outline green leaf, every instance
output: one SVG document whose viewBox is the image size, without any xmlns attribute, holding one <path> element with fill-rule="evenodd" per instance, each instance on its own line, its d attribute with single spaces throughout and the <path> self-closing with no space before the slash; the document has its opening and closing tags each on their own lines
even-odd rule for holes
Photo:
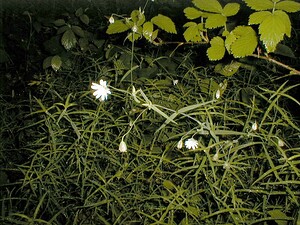
<svg viewBox="0 0 300 225">
<path fill-rule="evenodd" d="M 277 43 L 276 49 L 274 53 L 280 55 L 292 58 L 296 58 L 296 57 L 292 49 L 289 47 L 285 45 L 279 43 L 278 45 Z"/>
<path fill-rule="evenodd" d="M 70 29 L 70 27 L 66 25 L 62 27 L 61 27 L 57 30 L 57 34 L 61 34 L 65 32 Z"/>
<path fill-rule="evenodd" d="M 276 4 L 275 8 L 281 10 L 291 13 L 293 13 L 299 11 L 300 11 L 300 3 L 298 2 L 286 0 L 284 1 L 282 1 Z"/>
<path fill-rule="evenodd" d="M 163 185 L 166 189 L 171 190 L 176 189 L 176 186 L 171 182 L 173 181 L 168 180 L 164 180 L 163 183 Z"/>
<path fill-rule="evenodd" d="M 139 10 L 133 10 L 131 14 L 131 18 L 134 23 L 138 26 L 141 26 L 145 21 L 145 17 L 143 13 Z"/>
<path fill-rule="evenodd" d="M 89 17 L 85 14 L 84 14 L 79 17 L 82 22 L 87 25 L 89 24 Z"/>
<path fill-rule="evenodd" d="M 207 51 L 208 58 L 213 61 L 215 60 L 219 60 L 223 58 L 225 53 L 225 51 L 224 40 L 220 37 L 215 37 L 210 41 L 211 47 L 208 48 Z"/>
<path fill-rule="evenodd" d="M 80 37 L 85 37 L 85 34 L 81 27 L 77 26 L 72 26 L 72 30 L 74 33 Z"/>
<path fill-rule="evenodd" d="M 80 47 L 81 51 L 85 52 L 86 51 L 89 49 L 89 43 L 87 38 L 80 38 L 78 41 L 78 43 Z"/>
<path fill-rule="evenodd" d="M 45 69 L 51 66 L 51 61 L 53 57 L 51 55 L 49 58 L 48 56 L 45 60 L 44 58 L 43 65 L 43 69 Z"/>
<path fill-rule="evenodd" d="M 83 14 L 83 10 L 84 9 L 80 8 L 76 10 L 75 15 L 78 17 L 82 15 Z"/>
<path fill-rule="evenodd" d="M 65 21 L 66 20 L 61 19 L 57 19 L 59 20 L 56 20 L 53 22 L 55 26 L 62 26 L 66 24 Z"/>
<path fill-rule="evenodd" d="M 289 18 L 287 22 L 285 17 L 284 14 L 286 14 L 282 11 L 276 11 L 272 14 L 271 14 L 263 20 L 259 27 L 260 39 L 264 44 L 266 48 L 267 52 L 273 52 L 276 50 L 276 46 L 279 42 L 283 40 L 284 34 L 288 32 L 289 36 L 290 34 L 288 27 L 290 23 Z"/>
<path fill-rule="evenodd" d="M 205 25 L 207 29 L 208 28 L 212 29 L 214 28 L 221 27 L 225 26 L 227 19 L 227 17 L 226 17 L 221 14 L 211 14 L 207 17 Z"/>
<path fill-rule="evenodd" d="M 234 61 L 229 64 L 225 64 L 225 65 L 222 63 L 217 64 L 214 69 L 215 72 L 225 76 L 229 77 L 235 74 L 238 70 L 241 65 L 242 64 L 236 61 Z"/>
<path fill-rule="evenodd" d="M 227 4 L 226 4 L 222 11 L 222 14 L 228 17 L 231 16 L 236 15 L 238 12 L 240 8 L 240 4 L 236 3 L 229 3 Z"/>
<path fill-rule="evenodd" d="M 203 13 L 195 8 L 193 7 L 188 7 L 184 9 L 185 16 L 189 19 L 193 20 L 194 19 L 198 18 L 203 15 Z"/>
<path fill-rule="evenodd" d="M 116 20 L 115 22 L 109 25 L 107 30 L 106 33 L 108 34 L 112 34 L 121 33 L 128 30 L 129 29 L 131 28 L 129 27 L 121 21 L 120 20 Z"/>
<path fill-rule="evenodd" d="M 188 28 L 185 30 L 184 34 L 183 34 L 186 41 L 187 42 L 191 41 L 194 42 L 200 42 L 201 40 L 201 39 L 197 23 L 192 23 L 194 24 L 189 24 Z"/>
<path fill-rule="evenodd" d="M 271 12 L 267 11 L 259 11 L 261 12 L 256 12 L 252 13 L 249 17 L 248 25 L 257 24 L 259 24 L 263 22 L 263 20 L 271 14 Z"/>
<path fill-rule="evenodd" d="M 200 9 L 208 12 L 221 13 L 223 9 L 222 8 L 221 4 L 216 0 L 193 0 L 193 4 Z"/>
<path fill-rule="evenodd" d="M 267 10 L 273 9 L 274 4 L 273 3 L 271 0 L 244 0 L 244 1 L 247 5 L 247 6 L 256 11 Z"/>
<path fill-rule="evenodd" d="M 151 21 L 152 23 L 156 25 L 163 30 L 169 33 L 173 33 L 175 34 L 177 33 L 174 22 L 168 17 L 160 14 L 159 15 L 152 18 Z"/>
<path fill-rule="evenodd" d="M 279 225 L 287 225 L 288 223 L 289 217 L 287 217 L 287 215 L 281 211 L 277 209 L 272 210 L 268 211 L 268 213 L 271 217 L 275 219 L 275 222 Z"/>
<path fill-rule="evenodd" d="M 251 27 L 247 26 L 238 26 L 232 31 L 230 33 L 226 38 L 225 43 L 226 49 L 236 58 L 244 57 L 248 55 L 251 55 L 255 50 L 258 44 L 257 39 L 256 33 Z"/>
<path fill-rule="evenodd" d="M 285 28 L 285 33 L 289 38 L 291 35 L 291 28 L 292 28 L 290 19 L 289 18 L 288 14 L 283 11 L 279 10 L 277 10 L 273 13 L 278 16 L 284 24 L 286 29 Z"/>
<path fill-rule="evenodd" d="M 71 29 L 69 30 L 67 30 L 63 35 L 61 41 L 62 44 L 66 50 L 69 50 L 75 46 L 77 41 L 74 33 Z"/>
<path fill-rule="evenodd" d="M 51 66 L 53 69 L 53 70 L 57 72 L 60 68 L 62 64 L 62 62 L 60 56 L 56 55 L 52 57 L 51 62 Z"/>
<path fill-rule="evenodd" d="M 143 24 L 143 35 L 147 40 L 151 40 L 151 38 L 153 34 L 153 23 L 149 22 L 147 22 Z"/>
</svg>

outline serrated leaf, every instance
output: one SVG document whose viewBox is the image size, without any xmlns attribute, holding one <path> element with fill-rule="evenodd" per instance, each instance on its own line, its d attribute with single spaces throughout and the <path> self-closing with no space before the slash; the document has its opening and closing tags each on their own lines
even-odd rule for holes
<svg viewBox="0 0 300 225">
<path fill-rule="evenodd" d="M 53 57 L 51 55 L 49 58 L 48 56 L 45 60 L 44 58 L 43 65 L 43 69 L 45 69 L 51 66 L 51 61 Z"/>
<path fill-rule="evenodd" d="M 275 8 L 281 10 L 291 13 L 293 13 L 299 11 L 300 11 L 300 3 L 298 2 L 286 0 L 287 1 L 282 1 L 276 4 Z"/>
<path fill-rule="evenodd" d="M 207 54 L 210 60 L 219 60 L 223 58 L 225 53 L 225 51 L 224 40 L 220 37 L 214 37 L 210 42 L 211 45 L 212 46 L 207 49 Z"/>
<path fill-rule="evenodd" d="M 89 24 L 89 17 L 85 14 L 84 14 L 79 17 L 82 22 L 87 25 Z"/>
<path fill-rule="evenodd" d="M 225 42 L 225 46 L 228 52 L 230 52 L 230 50 L 232 43 L 234 43 L 235 40 L 236 42 L 237 36 L 232 32 L 230 32 L 226 37 Z"/>
<path fill-rule="evenodd" d="M 190 25 L 185 31 L 184 34 L 183 34 L 186 41 L 187 42 L 191 41 L 196 42 L 200 42 L 201 40 L 201 39 L 198 28 L 196 22 L 194 25 Z"/>
<path fill-rule="evenodd" d="M 107 30 L 106 33 L 108 34 L 112 34 L 121 33 L 128 30 L 129 29 L 131 28 L 129 27 L 121 21 L 120 20 L 116 20 L 115 22 L 109 25 Z"/>
<path fill-rule="evenodd" d="M 249 18 L 248 24 L 250 25 L 254 24 L 258 24 L 262 23 L 263 20 L 271 14 L 271 12 L 267 11 L 261 11 L 259 12 L 255 12 L 250 15 Z"/>
<path fill-rule="evenodd" d="M 193 0 L 193 4 L 200 9 L 208 12 L 221 13 L 222 11 L 222 7 L 220 3 L 216 0 Z"/>
<path fill-rule="evenodd" d="M 221 14 L 211 14 L 207 17 L 205 25 L 206 27 L 207 28 L 212 29 L 214 28 L 221 27 L 225 26 L 227 19 L 226 17 Z"/>
<path fill-rule="evenodd" d="M 66 23 L 64 19 L 58 19 L 53 22 L 55 26 L 62 26 L 66 24 Z"/>
<path fill-rule="evenodd" d="M 273 13 L 276 15 L 277 15 L 284 24 L 286 29 L 285 28 L 285 33 L 289 38 L 291 35 L 291 28 L 292 28 L 290 20 L 288 14 L 283 11 L 279 10 L 277 10 Z"/>
<path fill-rule="evenodd" d="M 77 26 L 72 26 L 72 28 L 71 28 L 74 33 L 80 37 L 85 37 L 85 34 L 81 27 Z"/>
<path fill-rule="evenodd" d="M 231 45 L 227 44 L 227 40 L 225 41 L 227 49 L 231 49 L 228 51 L 236 58 L 244 57 L 250 55 L 254 52 L 256 48 L 258 43 L 256 33 L 251 26 L 237 26 L 232 32 L 231 30 L 231 34 L 235 36 L 235 40 L 233 41 L 232 41 Z M 231 36 L 229 41 L 233 40 L 233 39 Z"/>
<path fill-rule="evenodd" d="M 159 14 L 159 15 L 152 18 L 151 21 L 152 23 L 156 25 L 163 30 L 169 33 L 173 33 L 175 34 L 177 33 L 176 28 L 174 23 L 169 17 Z"/>
<path fill-rule="evenodd" d="M 184 9 L 185 16 L 189 19 L 194 20 L 192 19 L 200 18 L 198 17 L 202 16 L 203 13 L 195 8 L 193 7 L 188 7 Z"/>
<path fill-rule="evenodd" d="M 236 3 L 229 3 L 227 4 L 226 4 L 222 11 L 222 14 L 228 17 L 231 16 L 236 15 L 238 12 L 240 8 L 240 4 Z"/>
<path fill-rule="evenodd" d="M 256 11 L 267 10 L 273 9 L 274 4 L 273 3 L 271 0 L 244 0 L 244 1 L 247 5 L 247 6 Z"/>
<path fill-rule="evenodd" d="M 60 68 L 62 64 L 62 60 L 61 60 L 60 56 L 56 55 L 52 57 L 51 62 L 51 66 L 53 69 L 53 70 L 57 72 Z"/>
<path fill-rule="evenodd" d="M 72 30 L 67 30 L 63 35 L 61 41 L 62 44 L 66 50 L 69 50 L 75 46 L 77 41 L 74 33 Z"/>
<path fill-rule="evenodd" d="M 80 8 L 76 10 L 75 15 L 78 17 L 82 15 L 83 14 L 83 10 L 84 9 Z"/>
<path fill-rule="evenodd" d="M 276 46 L 279 42 L 283 40 L 284 35 L 286 32 L 286 28 L 285 24 L 282 20 L 282 17 L 277 14 L 273 13 L 274 14 L 271 14 L 263 20 L 259 27 L 260 39 L 264 44 L 267 51 L 268 52 L 273 52 L 276 50 Z"/>
</svg>

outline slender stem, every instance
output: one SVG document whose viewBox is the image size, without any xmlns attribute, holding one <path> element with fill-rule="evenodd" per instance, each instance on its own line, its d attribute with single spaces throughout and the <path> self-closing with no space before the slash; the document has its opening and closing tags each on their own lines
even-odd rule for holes
<svg viewBox="0 0 300 225">
<path fill-rule="evenodd" d="M 294 74 L 299 74 L 300 76 L 300 71 L 293 68 L 287 65 L 276 60 L 269 57 L 263 56 L 256 54 L 252 54 L 249 56 L 255 57 L 257 58 L 266 60 L 282 67 L 288 70 L 289 70 Z"/>
</svg>

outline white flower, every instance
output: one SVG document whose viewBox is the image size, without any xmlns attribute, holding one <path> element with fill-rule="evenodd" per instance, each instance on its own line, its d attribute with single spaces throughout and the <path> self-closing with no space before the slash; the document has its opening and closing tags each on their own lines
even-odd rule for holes
<svg viewBox="0 0 300 225">
<path fill-rule="evenodd" d="M 218 152 L 214 154 L 216 155 L 213 156 L 213 161 L 218 161 L 219 160 L 219 156 Z"/>
<path fill-rule="evenodd" d="M 183 147 L 183 143 L 182 138 L 177 144 L 177 148 L 180 149 Z"/>
<path fill-rule="evenodd" d="M 112 15 L 109 19 L 109 23 L 112 24 L 115 22 L 114 17 Z"/>
<path fill-rule="evenodd" d="M 220 89 L 218 89 L 216 93 L 216 99 L 219 99 L 220 97 Z"/>
<path fill-rule="evenodd" d="M 135 34 L 138 30 L 138 28 L 135 24 L 132 28 L 132 30 Z"/>
<path fill-rule="evenodd" d="M 178 84 L 179 81 L 177 80 L 173 80 L 173 84 L 174 86 Z"/>
<path fill-rule="evenodd" d="M 252 125 L 252 130 L 255 131 L 258 129 L 258 125 L 256 120 Z"/>
<path fill-rule="evenodd" d="M 281 147 L 285 146 L 285 144 L 282 140 L 278 138 L 278 146 Z"/>
<path fill-rule="evenodd" d="M 127 152 L 127 147 L 126 143 L 122 140 L 120 143 L 119 147 L 119 151 L 122 152 Z"/>
<path fill-rule="evenodd" d="M 194 149 L 193 150 L 198 147 L 198 141 L 193 138 L 191 138 L 187 140 L 186 139 L 185 144 L 186 148 L 190 149 Z"/>
<path fill-rule="evenodd" d="M 106 81 L 104 81 L 101 79 L 99 83 L 100 84 L 94 83 L 93 82 L 91 87 L 94 91 L 95 90 L 93 94 L 96 98 L 96 99 L 100 98 L 100 101 L 103 101 L 107 99 L 109 93 L 110 95 L 111 93 L 111 92 L 109 88 L 107 86 Z"/>
</svg>

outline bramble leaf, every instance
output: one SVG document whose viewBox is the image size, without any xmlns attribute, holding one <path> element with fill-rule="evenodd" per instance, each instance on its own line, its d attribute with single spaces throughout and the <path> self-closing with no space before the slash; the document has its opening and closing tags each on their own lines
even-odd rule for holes
<svg viewBox="0 0 300 225">
<path fill-rule="evenodd" d="M 229 77 L 235 74 L 238 70 L 241 65 L 241 63 L 236 61 L 234 61 L 229 64 L 225 64 L 225 65 L 222 63 L 217 64 L 214 69 L 215 72 L 225 76 Z"/>
<path fill-rule="evenodd" d="M 236 15 L 238 12 L 240 8 L 240 4 L 236 3 L 229 3 L 227 4 L 226 4 L 222 11 L 222 14 L 228 17 L 231 16 Z"/>
<path fill-rule="evenodd" d="M 244 0 L 244 1 L 247 5 L 247 6 L 256 11 L 267 10 L 273 9 L 274 4 L 273 3 L 271 0 Z"/>
<path fill-rule="evenodd" d="M 208 48 L 207 51 L 208 58 L 213 61 L 215 60 L 219 60 L 223 58 L 225 53 L 225 51 L 224 40 L 220 37 L 216 36 L 218 37 L 215 37 L 210 41 L 211 47 Z"/>
<path fill-rule="evenodd" d="M 191 41 L 196 42 L 200 42 L 201 40 L 200 32 L 203 31 L 203 25 L 202 23 L 198 24 L 193 22 L 189 22 L 185 24 L 184 23 L 184 27 L 188 27 L 183 34 L 186 41 L 187 42 Z"/>
<path fill-rule="evenodd" d="M 289 27 L 291 26 L 290 23 L 289 19 L 285 12 L 277 10 L 272 14 L 271 14 L 263 20 L 259 27 L 260 39 L 264 44 L 266 48 L 267 52 L 273 52 L 276 50 L 276 46 L 279 42 L 283 40 L 284 34 L 290 35 L 290 31 Z"/>
<path fill-rule="evenodd" d="M 177 33 L 174 22 L 168 17 L 160 14 L 159 15 L 152 18 L 151 21 L 152 23 L 156 25 L 163 30 L 169 33 L 173 33 L 175 34 Z"/>
<path fill-rule="evenodd" d="M 121 21 L 120 20 L 116 20 L 115 22 L 109 25 L 107 30 L 106 33 L 108 34 L 112 34 L 121 33 L 131 28 L 125 24 Z"/>
<path fill-rule="evenodd" d="M 193 7 L 188 7 L 184 9 L 185 16 L 189 19 L 193 20 L 194 19 L 198 18 L 203 15 L 203 13 L 195 8 Z"/>
<path fill-rule="evenodd" d="M 72 30 L 74 33 L 80 37 L 85 37 L 85 34 L 81 27 L 77 26 L 72 26 Z"/>
<path fill-rule="evenodd" d="M 225 45 L 231 54 L 236 58 L 244 57 L 253 53 L 258 44 L 257 39 L 256 33 L 253 29 L 252 27 L 246 26 L 237 26 L 234 30 L 230 32 L 230 35 L 228 35 L 225 41 Z"/>
<path fill-rule="evenodd" d="M 281 10 L 291 13 L 293 13 L 299 11 L 300 11 L 300 3 L 298 2 L 287 0 L 286 1 L 282 1 L 276 4 L 275 8 Z"/>
<path fill-rule="evenodd" d="M 221 13 L 223 9 L 222 8 L 221 4 L 216 0 L 193 0 L 193 4 L 200 9 L 208 12 Z"/>
<path fill-rule="evenodd" d="M 61 60 L 60 56 L 56 55 L 52 57 L 51 62 L 51 66 L 53 69 L 53 70 L 57 72 L 60 68 L 62 64 L 62 60 Z"/>
<path fill-rule="evenodd" d="M 61 41 L 62 44 L 66 50 L 69 50 L 75 46 L 77 41 L 74 33 L 71 29 L 69 30 L 67 30 L 63 35 Z"/>
<path fill-rule="evenodd" d="M 58 19 L 53 22 L 55 26 L 62 26 L 66 24 L 66 23 L 64 19 Z"/>
<path fill-rule="evenodd" d="M 248 25 L 257 24 L 263 23 L 262 22 L 263 20 L 271 14 L 271 12 L 269 11 L 259 11 L 261 12 L 256 12 L 252 13 L 249 17 L 249 20 Z"/>
<path fill-rule="evenodd" d="M 89 17 L 85 14 L 84 14 L 79 17 L 82 22 L 87 25 L 89 24 Z"/>
<path fill-rule="evenodd" d="M 138 26 L 142 25 L 145 21 L 145 17 L 143 13 L 139 10 L 133 10 L 131 14 L 131 18 L 134 23 Z"/>
<path fill-rule="evenodd" d="M 207 29 L 208 28 L 212 29 L 214 28 L 221 27 L 225 26 L 227 19 L 226 17 L 221 14 L 211 14 L 207 17 L 205 25 Z"/>
</svg>

